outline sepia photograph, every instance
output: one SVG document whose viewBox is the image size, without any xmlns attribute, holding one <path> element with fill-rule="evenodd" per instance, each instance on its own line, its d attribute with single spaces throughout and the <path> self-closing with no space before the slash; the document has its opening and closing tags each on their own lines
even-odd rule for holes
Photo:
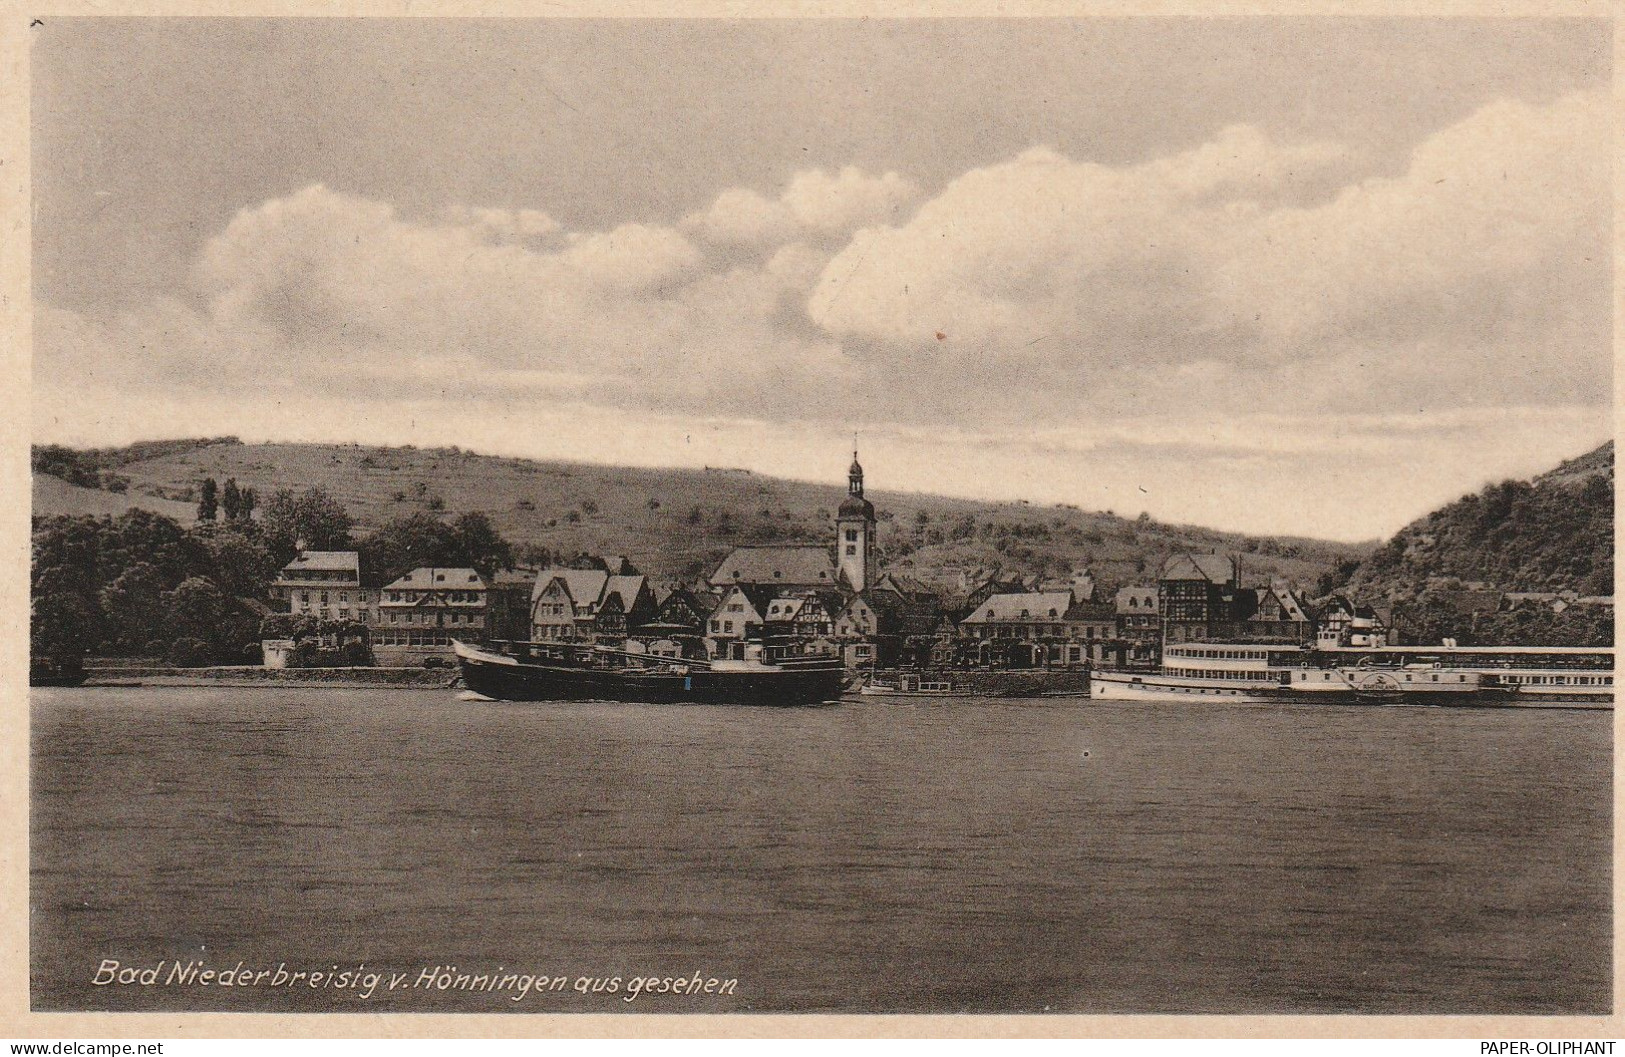
<svg viewBox="0 0 1625 1057">
<path fill-rule="evenodd" d="M 42 1013 L 1446 1015 L 1607 1017 L 1614 1012 L 1614 21 L 1580 17 L 55 17 L 27 27 L 31 339 L 26 1006 Z"/>
</svg>

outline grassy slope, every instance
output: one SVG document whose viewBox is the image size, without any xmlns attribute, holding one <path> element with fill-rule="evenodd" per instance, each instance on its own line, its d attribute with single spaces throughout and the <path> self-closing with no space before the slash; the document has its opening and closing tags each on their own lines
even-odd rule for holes
<svg viewBox="0 0 1625 1057">
<path fill-rule="evenodd" d="M 123 494 L 78 486 L 48 475 L 35 474 L 32 483 L 32 508 L 35 515 L 65 514 L 70 515 L 117 516 L 132 508 L 141 508 L 170 517 L 184 524 L 190 524 L 195 518 L 195 504 L 164 499 L 131 491 Z"/>
<path fill-rule="evenodd" d="M 533 461 L 452 451 L 329 445 L 225 443 L 134 461 L 118 469 L 131 480 L 131 490 L 179 496 L 204 476 L 233 477 L 265 497 L 278 488 L 323 487 L 340 500 L 365 529 L 425 508 L 438 496 L 446 512 L 484 511 L 510 540 L 545 546 L 557 552 L 624 553 L 653 576 L 684 577 L 709 568 L 736 543 L 833 539 L 832 514 L 845 492 L 844 480 L 822 485 L 759 476 L 736 470 L 644 469 Z M 1361 546 L 1301 540 L 1264 540 L 1192 527 L 1142 523 L 1072 508 L 991 503 L 870 488 L 869 495 L 881 512 L 880 543 L 886 566 L 952 586 L 958 567 L 995 566 L 1028 574 L 1090 566 L 1105 583 L 1127 583 L 1156 570 L 1166 555 L 1185 549 L 1242 551 L 1249 582 L 1277 575 L 1309 586 L 1335 560 L 1365 553 Z M 975 520 L 978 534 L 972 539 L 928 543 L 922 533 L 944 530 L 967 515 Z M 883 468 L 871 467 L 871 483 L 883 480 Z M 915 518 L 923 510 L 930 522 L 920 527 Z"/>
</svg>

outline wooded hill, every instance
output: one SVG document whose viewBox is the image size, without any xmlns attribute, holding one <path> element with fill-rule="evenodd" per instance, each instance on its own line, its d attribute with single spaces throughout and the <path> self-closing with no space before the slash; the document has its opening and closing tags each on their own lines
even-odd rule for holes
<svg viewBox="0 0 1625 1057">
<path fill-rule="evenodd" d="M 202 479 L 234 480 L 265 498 L 282 489 L 322 488 L 339 501 L 365 531 L 419 512 L 446 517 L 480 511 L 523 554 L 572 555 L 582 552 L 624 554 L 651 576 L 667 581 L 705 575 L 734 545 L 833 540 L 833 513 L 844 495 L 846 459 L 832 456 L 829 485 L 786 480 L 735 469 L 642 469 L 487 456 L 452 448 L 426 449 L 303 444 L 242 444 L 234 438 L 161 442 L 104 450 L 35 449 L 35 472 L 59 477 L 69 472 L 79 485 L 36 489 L 36 515 L 102 510 L 109 483 L 127 503 L 151 499 L 194 504 Z M 1279 577 L 1311 590 L 1340 566 L 1363 558 L 1370 546 L 1293 538 L 1256 537 L 1057 506 L 987 502 L 887 490 L 882 467 L 871 467 L 868 494 L 880 513 L 879 544 L 883 566 L 954 590 L 961 572 L 999 567 L 1009 574 L 1058 576 L 1088 567 L 1109 587 L 1154 577 L 1167 556 L 1187 549 L 1241 554 L 1244 578 L 1252 584 Z"/>
<path fill-rule="evenodd" d="M 1572 591 L 1584 596 L 1613 595 L 1614 511 L 1613 441 L 1528 481 L 1503 481 L 1466 496 L 1409 525 L 1359 563 L 1345 568 L 1344 584 L 1350 594 L 1371 602 L 1405 603 L 1439 591 L 1553 592 Z"/>
</svg>

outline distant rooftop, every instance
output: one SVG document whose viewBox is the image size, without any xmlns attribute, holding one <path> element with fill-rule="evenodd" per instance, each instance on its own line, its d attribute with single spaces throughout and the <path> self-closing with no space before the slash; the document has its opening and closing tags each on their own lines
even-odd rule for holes
<svg viewBox="0 0 1625 1057">
<path fill-rule="evenodd" d="M 283 567 L 284 571 L 343 571 L 359 573 L 359 556 L 357 551 L 304 551 Z"/>
<path fill-rule="evenodd" d="M 480 589 L 487 586 L 476 570 L 465 567 L 419 567 L 387 585 L 385 590 L 418 589 L 437 589 L 457 590 Z"/>
</svg>

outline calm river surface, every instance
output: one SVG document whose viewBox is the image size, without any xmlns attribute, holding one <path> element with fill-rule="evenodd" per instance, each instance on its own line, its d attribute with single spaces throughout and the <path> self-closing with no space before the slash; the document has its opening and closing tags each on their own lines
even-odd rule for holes
<svg viewBox="0 0 1625 1057">
<path fill-rule="evenodd" d="M 32 980 L 34 1008 L 479 1012 L 717 1011 L 1602 1013 L 1610 1006 L 1611 713 L 1269 705 L 1094 703 L 1070 700 L 857 701 L 805 710 L 458 702 L 449 691 L 152 688 L 35 690 L 32 705 Z M 563 978 L 559 991 L 443 990 L 416 981 L 431 968 Z M 733 995 L 626 995 L 633 976 L 738 980 Z M 219 987 L 168 979 L 177 963 L 261 973 L 252 986 Z M 155 982 L 93 986 L 103 960 L 154 973 Z M 369 999 L 357 982 L 373 971 L 409 974 L 394 992 L 380 981 Z M 319 986 L 274 984 L 278 970 L 332 973 Z M 575 993 L 580 977 L 599 977 L 600 993 Z"/>
</svg>

